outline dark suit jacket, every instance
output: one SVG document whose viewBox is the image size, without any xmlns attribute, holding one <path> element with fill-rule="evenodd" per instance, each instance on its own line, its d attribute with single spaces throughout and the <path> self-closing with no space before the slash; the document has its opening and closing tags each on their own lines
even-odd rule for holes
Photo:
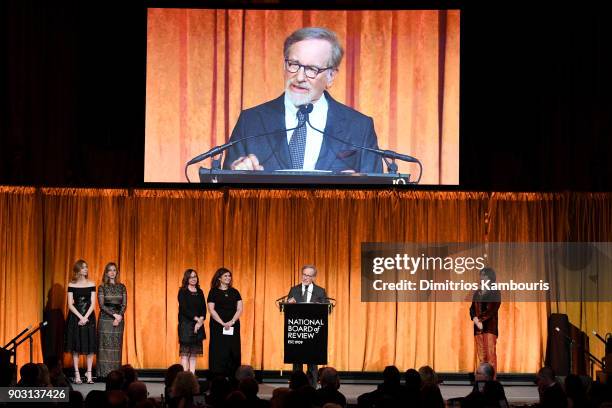
<svg viewBox="0 0 612 408">
<path fill-rule="evenodd" d="M 224 169 L 230 169 L 231 163 L 240 157 L 255 154 L 266 172 L 282 169 L 291 169 L 291 161 L 285 128 L 284 94 L 277 98 L 255 107 L 242 111 L 229 141 L 240 140 L 244 138 L 270 132 L 274 132 L 270 135 L 252 138 L 236 144 L 227 151 L 223 166 Z M 324 130 L 325 134 L 330 134 L 339 139 L 353 143 L 359 146 L 378 147 L 372 118 L 364 115 L 334 100 L 326 91 L 325 96 L 328 102 L 328 110 L 326 126 Z M 335 171 L 350 170 L 365 173 L 382 173 L 382 159 L 378 155 L 358 149 L 324 135 L 318 160 L 314 169 Z"/>
<path fill-rule="evenodd" d="M 312 292 L 310 303 L 329 303 L 325 289 L 313 283 L 313 287 Z M 287 297 L 288 298 L 294 297 L 297 303 L 305 303 L 307 298 L 302 298 L 302 283 L 301 283 L 291 288 Z"/>
<path fill-rule="evenodd" d="M 490 291 L 483 295 L 479 291 L 475 291 L 470 309 L 470 318 L 473 319 L 476 315 L 483 325 L 483 329 L 479 330 L 474 324 L 474 335 L 485 333 L 490 333 L 498 336 L 498 313 L 501 303 L 501 296 L 499 291 Z"/>
</svg>

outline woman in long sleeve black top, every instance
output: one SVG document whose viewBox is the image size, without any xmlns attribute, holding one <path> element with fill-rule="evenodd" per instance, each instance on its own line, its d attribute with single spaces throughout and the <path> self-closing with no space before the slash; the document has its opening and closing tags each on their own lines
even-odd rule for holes
<svg viewBox="0 0 612 408">
<path fill-rule="evenodd" d="M 203 326 L 206 315 L 206 303 L 203 291 L 200 289 L 198 276 L 196 271 L 192 269 L 187 269 L 184 273 L 181 287 L 178 294 L 179 309 L 178 322 L 179 320 L 178 329 L 180 348 L 181 363 L 185 369 L 195 373 L 196 357 L 203 355 L 203 341 L 205 337 L 205 332 Z"/>
</svg>

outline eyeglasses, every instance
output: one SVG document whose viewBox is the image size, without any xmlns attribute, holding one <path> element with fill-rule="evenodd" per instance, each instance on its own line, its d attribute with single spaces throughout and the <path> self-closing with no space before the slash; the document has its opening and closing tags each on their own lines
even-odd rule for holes
<svg viewBox="0 0 612 408">
<path fill-rule="evenodd" d="M 332 67 L 320 68 L 313 66 L 309 66 L 300 64 L 296 61 L 288 60 L 290 59 L 285 59 L 285 68 L 287 72 L 292 73 L 296 73 L 301 69 L 299 68 L 304 68 L 304 73 L 306 77 L 310 79 L 314 79 L 321 73 L 325 71 L 334 68 Z"/>
<path fill-rule="evenodd" d="M 306 277 L 312 278 L 316 275 L 309 275 L 305 273 L 303 273 L 303 276 Z"/>
</svg>

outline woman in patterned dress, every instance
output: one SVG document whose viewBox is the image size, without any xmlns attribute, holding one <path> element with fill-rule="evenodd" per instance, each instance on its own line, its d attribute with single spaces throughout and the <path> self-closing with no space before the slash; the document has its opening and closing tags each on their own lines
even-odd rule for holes
<svg viewBox="0 0 612 408">
<path fill-rule="evenodd" d="M 111 262 L 105 266 L 102 280 L 102 284 L 98 288 L 98 300 L 100 307 L 100 314 L 98 326 L 99 344 L 97 363 L 97 371 L 98 377 L 106 377 L 109 372 L 120 368 L 122 359 L 122 344 L 124 328 L 124 321 L 123 317 L 127 306 L 127 293 L 126 288 L 120 281 L 119 276 L 120 274 L 116 264 Z"/>
</svg>

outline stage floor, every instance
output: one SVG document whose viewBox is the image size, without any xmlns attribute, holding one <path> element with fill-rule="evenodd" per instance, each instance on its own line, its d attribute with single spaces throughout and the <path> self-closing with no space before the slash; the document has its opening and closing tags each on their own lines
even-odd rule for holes
<svg viewBox="0 0 612 408">
<path fill-rule="evenodd" d="M 538 393 L 535 385 L 513 383 L 509 384 L 502 382 L 504 386 L 507 399 L 511 406 L 517 407 L 534 404 L 538 402 Z M 364 393 L 372 391 L 376 388 L 376 384 L 342 384 L 340 390 L 347 399 L 348 404 L 356 404 L 358 396 Z M 444 399 L 447 400 L 451 398 L 462 397 L 470 393 L 472 386 L 461 384 L 442 384 L 440 388 Z M 158 378 L 151 378 L 141 377 L 140 380 L 146 383 L 150 398 L 160 398 L 164 391 L 164 386 L 163 381 Z M 266 382 L 264 378 L 264 383 L 260 385 L 259 397 L 268 400 L 271 398 L 273 390 L 278 387 L 288 386 L 288 384 L 283 382 Z M 104 390 L 104 383 L 96 383 L 92 385 L 85 384 L 79 385 L 73 385 L 74 389 L 80 391 L 85 397 L 90 390 Z"/>
</svg>

